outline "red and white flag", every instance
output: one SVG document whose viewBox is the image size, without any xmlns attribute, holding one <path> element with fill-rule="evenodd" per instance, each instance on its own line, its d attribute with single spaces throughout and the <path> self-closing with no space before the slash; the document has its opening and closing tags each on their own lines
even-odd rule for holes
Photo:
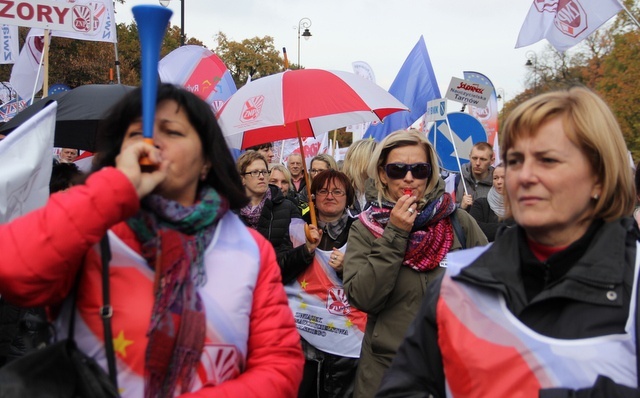
<svg viewBox="0 0 640 398">
<path fill-rule="evenodd" d="M 12 69 L 10 83 L 13 88 L 23 100 L 27 101 L 31 99 L 35 88 L 36 93 L 43 87 L 43 73 L 38 74 L 38 70 L 41 61 L 44 44 L 44 37 L 32 34 L 34 29 L 31 30 Z"/>
<path fill-rule="evenodd" d="M 519 48 L 533 44 L 545 38 L 559 51 L 563 52 L 577 44 L 588 36 L 603 24 L 623 9 L 618 0 L 534 0 L 521 29 L 515 48 Z"/>
</svg>

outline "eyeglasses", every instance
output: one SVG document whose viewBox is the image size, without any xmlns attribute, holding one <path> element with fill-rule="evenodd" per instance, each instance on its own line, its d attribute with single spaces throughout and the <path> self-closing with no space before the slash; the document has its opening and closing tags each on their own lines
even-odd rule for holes
<svg viewBox="0 0 640 398">
<path fill-rule="evenodd" d="M 317 191 L 316 195 L 319 196 L 326 196 L 330 194 L 334 197 L 340 197 L 345 196 L 346 192 L 340 189 L 337 189 L 330 191 L 326 189 L 321 189 Z"/>
<path fill-rule="evenodd" d="M 384 168 L 386 173 L 389 178 L 394 179 L 402 179 L 406 176 L 407 172 L 411 171 L 413 177 L 417 179 L 426 179 L 430 176 L 432 171 L 430 163 L 416 163 L 412 164 L 398 163 L 388 163 Z"/>
<path fill-rule="evenodd" d="M 259 177 L 261 175 L 266 177 L 269 173 L 269 170 L 254 170 L 252 171 L 243 173 L 243 175 L 250 175 L 255 178 Z"/>
<path fill-rule="evenodd" d="M 310 169 L 310 174 L 316 174 L 326 170 L 328 169 Z"/>
</svg>

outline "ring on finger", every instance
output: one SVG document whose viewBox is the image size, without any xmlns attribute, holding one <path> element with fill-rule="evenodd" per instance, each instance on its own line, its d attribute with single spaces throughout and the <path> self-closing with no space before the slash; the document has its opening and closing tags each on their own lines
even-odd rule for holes
<svg viewBox="0 0 640 398">
<path fill-rule="evenodd" d="M 414 209 L 412 208 L 408 208 L 407 211 L 411 214 L 415 213 L 414 212 Z"/>
</svg>

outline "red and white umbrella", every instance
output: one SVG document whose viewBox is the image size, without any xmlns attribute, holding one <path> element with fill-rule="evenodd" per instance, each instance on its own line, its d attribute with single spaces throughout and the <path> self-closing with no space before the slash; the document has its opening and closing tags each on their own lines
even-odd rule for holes
<svg viewBox="0 0 640 398">
<path fill-rule="evenodd" d="M 389 114 L 399 111 L 408 111 L 407 107 L 386 91 L 374 83 L 352 73 L 340 71 L 330 71 L 314 69 L 291 70 L 257 79 L 245 85 L 229 98 L 218 114 L 218 120 L 228 143 L 233 148 L 242 149 L 269 142 L 298 137 L 309 137 L 348 125 L 381 120 Z"/>
<path fill-rule="evenodd" d="M 381 87 L 357 75 L 348 72 L 311 69 L 291 70 L 257 79 L 240 88 L 224 105 L 218 114 L 218 120 L 228 144 L 233 148 L 242 149 L 269 142 L 298 137 L 301 152 L 308 197 L 311 198 L 310 184 L 301 137 L 312 137 L 316 134 L 353 124 L 374 121 L 380 121 L 389 114 L 409 109 Z M 311 223 L 317 224 L 313 202 L 309 201 Z"/>
</svg>

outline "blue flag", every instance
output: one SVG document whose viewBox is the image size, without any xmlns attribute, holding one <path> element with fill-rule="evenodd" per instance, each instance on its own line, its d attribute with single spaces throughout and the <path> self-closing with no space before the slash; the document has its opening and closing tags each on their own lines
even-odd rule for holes
<svg viewBox="0 0 640 398">
<path fill-rule="evenodd" d="M 372 123 L 362 138 L 372 138 L 379 142 L 392 132 L 401 129 L 406 129 L 425 113 L 427 102 L 441 97 L 440 93 L 423 36 L 419 40 L 405 61 L 389 90 L 391 94 L 409 108 L 409 112 L 396 112 L 386 117 L 382 123 Z"/>
</svg>

